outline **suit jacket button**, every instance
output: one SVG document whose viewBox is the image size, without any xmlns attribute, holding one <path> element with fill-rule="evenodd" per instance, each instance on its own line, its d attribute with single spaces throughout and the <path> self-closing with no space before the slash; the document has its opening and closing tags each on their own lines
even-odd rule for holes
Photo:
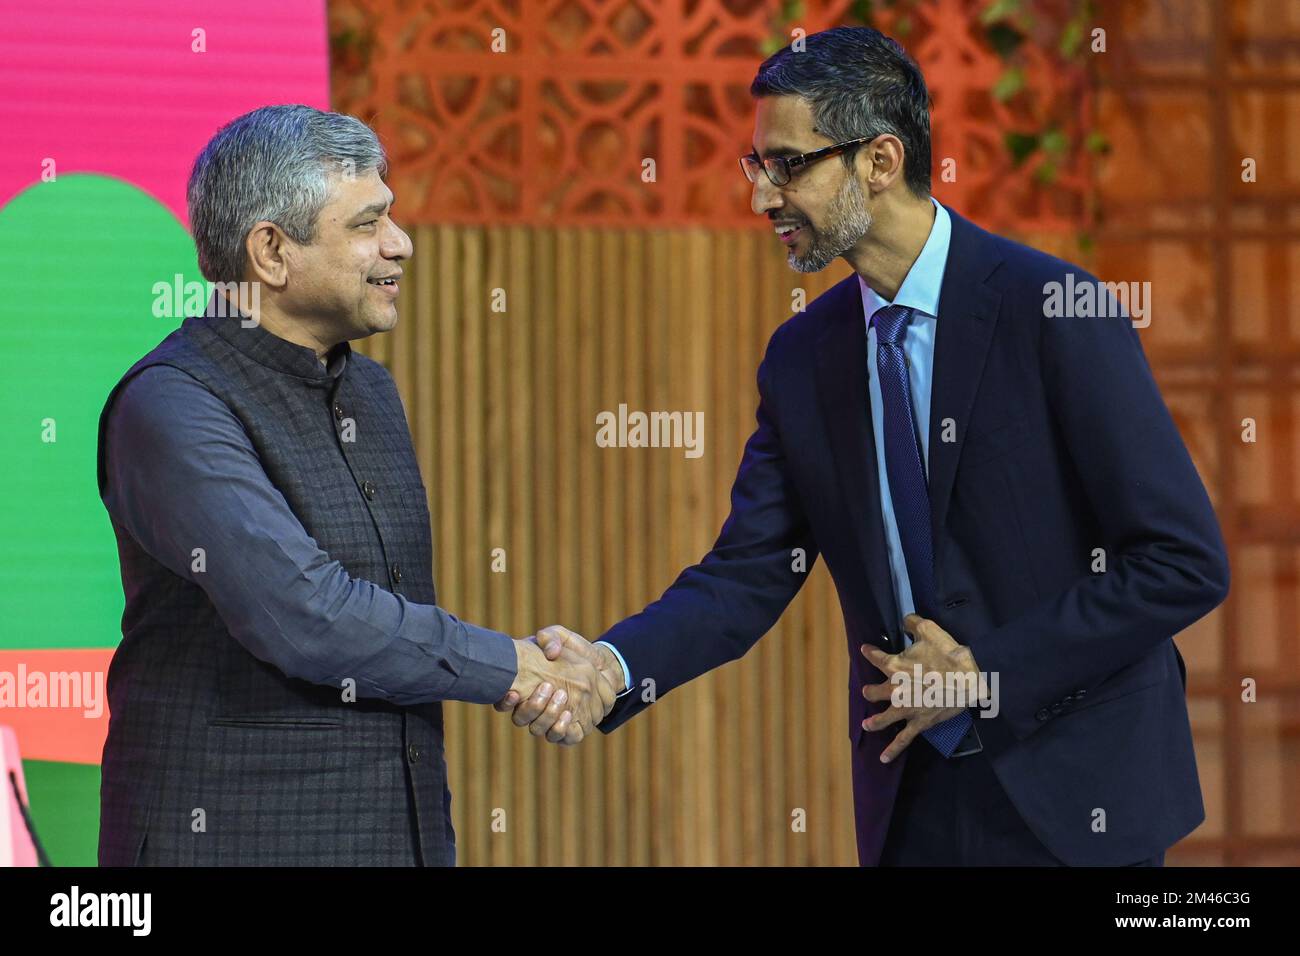
<svg viewBox="0 0 1300 956">
<path fill-rule="evenodd" d="M 1036 719 L 1041 722 L 1049 719 L 1052 715 L 1050 711 L 1046 708 L 1042 708 L 1035 715 Z"/>
<path fill-rule="evenodd" d="M 394 564 L 392 567 L 392 572 L 393 580 L 397 583 L 401 583 L 402 579 L 402 572 L 398 564 Z"/>
<path fill-rule="evenodd" d="M 376 493 L 376 485 L 371 481 L 367 480 L 362 483 L 362 490 L 365 496 L 369 500 L 373 500 Z"/>
<path fill-rule="evenodd" d="M 420 748 L 415 743 L 408 746 L 408 759 L 410 763 L 414 764 L 418 762 L 421 754 Z"/>
</svg>

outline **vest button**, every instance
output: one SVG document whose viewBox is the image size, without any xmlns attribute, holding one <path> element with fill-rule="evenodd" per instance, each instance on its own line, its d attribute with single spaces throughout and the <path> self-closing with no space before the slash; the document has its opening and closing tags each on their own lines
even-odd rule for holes
<svg viewBox="0 0 1300 956">
<path fill-rule="evenodd" d="M 336 403 L 333 406 L 333 410 L 334 416 L 337 420 L 341 421 L 345 415 L 340 404 Z"/>
<path fill-rule="evenodd" d="M 374 499 L 376 492 L 376 487 L 372 481 L 367 480 L 362 483 L 362 490 L 367 499 L 372 500 Z"/>
<path fill-rule="evenodd" d="M 392 575 L 393 579 L 396 583 L 400 583 L 402 580 L 402 573 L 399 565 L 395 563 L 392 567 Z"/>
</svg>

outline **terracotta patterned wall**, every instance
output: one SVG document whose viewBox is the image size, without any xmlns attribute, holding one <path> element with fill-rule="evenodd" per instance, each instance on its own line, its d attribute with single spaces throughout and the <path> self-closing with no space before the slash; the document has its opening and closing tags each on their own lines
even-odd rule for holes
<svg viewBox="0 0 1300 956">
<path fill-rule="evenodd" d="M 735 159 L 751 150 L 752 109 L 748 91 L 765 39 L 788 36 L 796 26 L 810 33 L 842 22 L 862 5 L 848 0 L 803 4 L 803 15 L 788 23 L 778 16 L 782 4 L 757 0 L 672 0 L 638 3 L 627 0 L 423 0 L 338 0 L 330 5 L 335 47 L 334 106 L 372 122 L 395 156 L 392 184 L 409 222 L 754 227 L 748 188 Z M 990 94 L 1007 67 L 982 39 L 981 15 L 989 0 L 934 0 L 882 8 L 879 24 L 886 29 L 907 13 L 909 52 L 925 66 L 935 108 L 933 156 L 956 160 L 956 181 L 936 183 L 936 195 L 985 223 L 1048 231 L 1075 230 L 1086 215 L 1087 164 L 1082 149 L 1071 149 L 1051 189 L 1042 189 L 1035 178 L 1045 156 L 1015 167 L 1002 136 L 1055 119 L 1076 145 L 1090 102 L 1082 68 L 1025 44 L 1021 58 L 1029 93 L 1004 102 Z M 1049 27 L 1075 4 L 1038 0 L 1039 24 Z M 655 182 L 642 181 L 645 159 L 655 161 Z"/>
<path fill-rule="evenodd" d="M 1190 705 L 1208 820 L 1182 848 L 1178 858 L 1189 863 L 1300 863 L 1300 825 L 1293 811 L 1300 796 L 1300 616 L 1297 581 L 1300 552 L 1300 296 L 1300 129 L 1300 5 L 1286 0 L 1203 2 L 1196 0 L 1104 4 L 1103 19 L 1113 42 L 1098 64 L 1097 121 L 1114 146 L 1098 177 L 1097 271 L 1111 281 L 1151 281 L 1154 319 L 1141 335 L 1158 379 L 1209 489 L 1228 543 L 1233 580 L 1229 602 L 1179 639 L 1188 663 Z M 1242 702 L 1244 679 L 1257 682 L 1257 702 Z M 1257 441 L 1243 442 L 1244 419 L 1255 421 Z M 1255 163 L 1254 181 L 1243 181 L 1245 160 Z"/>
<path fill-rule="evenodd" d="M 708 548 L 726 512 L 727 491 L 753 420 L 754 372 L 767 336 L 789 313 L 796 288 L 812 296 L 846 273 L 840 262 L 820 276 L 797 276 L 751 216 L 735 156 L 747 151 L 752 119 L 746 90 L 765 38 L 780 28 L 775 2 L 419 2 L 335 0 L 334 105 L 373 121 L 391 150 L 399 219 L 412 225 L 417 252 L 398 330 L 365 346 L 393 370 L 405 399 L 431 498 L 440 600 L 457 614 L 520 634 L 559 621 L 592 636 L 650 600 Z M 1172 863 L 1300 862 L 1297 798 L 1297 567 L 1300 563 L 1298 271 L 1300 264 L 1300 165 L 1289 159 L 1300 133 L 1300 15 L 1289 1 L 1137 0 L 1097 4 L 1108 47 L 1079 70 L 1030 56 L 1031 94 L 1004 105 L 988 94 L 1003 68 L 981 41 L 982 2 L 932 0 L 895 5 L 912 23 L 906 45 L 924 68 L 934 96 L 935 160 L 957 159 L 957 182 L 935 181 L 936 195 L 988 226 L 1077 261 L 1111 280 L 1151 281 L 1155 311 L 1142 341 L 1214 501 L 1230 546 L 1235 581 L 1229 603 L 1178 639 L 1190 666 L 1189 696 L 1208 821 L 1168 857 Z M 846 864 L 854 862 L 848 766 L 843 625 L 830 581 L 820 566 L 785 617 L 748 657 L 680 690 L 615 735 L 563 753 L 523 738 L 498 715 L 462 705 L 448 706 L 448 754 L 463 863 Z M 633 408 L 705 412 L 706 454 L 596 448 L 595 415 L 622 402 Z M 1018 169 L 1000 145 L 1004 132 L 1058 117 L 1075 142 L 1095 128 L 1112 143 L 1101 161 L 1071 151 L 1051 187 L 1036 183 L 1036 158 Z M 799 24 L 810 31 L 836 22 L 853 3 L 806 3 Z M 1075 5 L 1033 3 L 1043 30 Z M 495 26 L 506 29 L 507 54 L 486 49 Z M 1259 702 L 1240 701 L 1242 678 L 1258 681 Z M 1258 181 L 1241 182 L 1241 158 L 1257 159 Z M 490 571 L 493 547 L 506 548 L 508 572 Z M 1259 441 L 1242 443 L 1242 418 L 1257 420 Z M 657 182 L 641 182 L 642 158 L 656 158 Z M 807 810 L 807 832 L 792 832 L 791 812 Z M 490 829 L 494 810 L 506 810 L 506 833 Z M 494 289 L 506 292 L 507 311 L 491 311 Z"/>
</svg>

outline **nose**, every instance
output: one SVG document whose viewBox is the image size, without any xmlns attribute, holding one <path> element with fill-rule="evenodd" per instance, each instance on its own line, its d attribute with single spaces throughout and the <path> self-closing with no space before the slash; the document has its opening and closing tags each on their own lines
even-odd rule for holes
<svg viewBox="0 0 1300 956">
<path fill-rule="evenodd" d="M 765 174 L 760 173 L 753 185 L 751 196 L 751 210 L 758 215 L 765 215 L 770 210 L 779 208 L 784 204 L 780 189 L 774 186 Z"/>
<path fill-rule="evenodd" d="M 385 259 L 400 260 L 410 259 L 413 254 L 413 244 L 407 233 L 398 226 L 390 219 L 381 244 L 381 253 Z"/>
</svg>

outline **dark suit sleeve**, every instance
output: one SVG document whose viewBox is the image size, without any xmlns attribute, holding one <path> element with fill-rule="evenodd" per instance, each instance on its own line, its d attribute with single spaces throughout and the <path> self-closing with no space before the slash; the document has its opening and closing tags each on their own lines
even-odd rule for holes
<svg viewBox="0 0 1300 956">
<path fill-rule="evenodd" d="M 741 657 L 769 630 L 803 584 L 818 554 L 792 484 L 770 403 L 768 375 L 772 345 L 759 371 L 757 426 L 747 443 L 731 492 L 731 512 L 710 552 L 698 563 L 684 570 L 661 598 L 637 614 L 615 625 L 600 638 L 617 648 L 626 661 L 634 683 L 633 692 L 621 697 L 599 728 L 608 733 L 672 689 L 716 667 Z M 794 549 L 802 549 L 804 560 L 800 565 Z"/>
<path fill-rule="evenodd" d="M 143 370 L 125 386 L 110 410 L 106 434 L 107 481 L 103 499 L 110 514 L 158 563 L 204 590 L 234 639 L 254 655 L 291 677 L 338 688 L 346 678 L 355 681 L 357 694 L 405 705 L 448 699 L 491 704 L 505 695 L 516 674 L 516 655 L 511 637 L 463 622 L 439 607 L 416 603 L 351 575 L 312 539 L 267 474 L 239 419 L 222 401 L 186 373 L 166 366 Z"/>
<path fill-rule="evenodd" d="M 1100 531 L 1095 547 L 1105 548 L 1106 571 L 1087 575 L 1027 615 L 969 641 L 980 669 L 998 673 L 1001 717 L 1016 739 L 1022 739 L 1043 724 L 1035 715 L 1078 690 L 1088 690 L 1137 661 L 1224 601 L 1229 585 L 1229 567 L 1219 526 L 1205 489 L 1156 384 L 1130 319 L 1123 314 L 1111 317 L 1043 317 L 1040 361 L 1050 412 Z"/>
</svg>

